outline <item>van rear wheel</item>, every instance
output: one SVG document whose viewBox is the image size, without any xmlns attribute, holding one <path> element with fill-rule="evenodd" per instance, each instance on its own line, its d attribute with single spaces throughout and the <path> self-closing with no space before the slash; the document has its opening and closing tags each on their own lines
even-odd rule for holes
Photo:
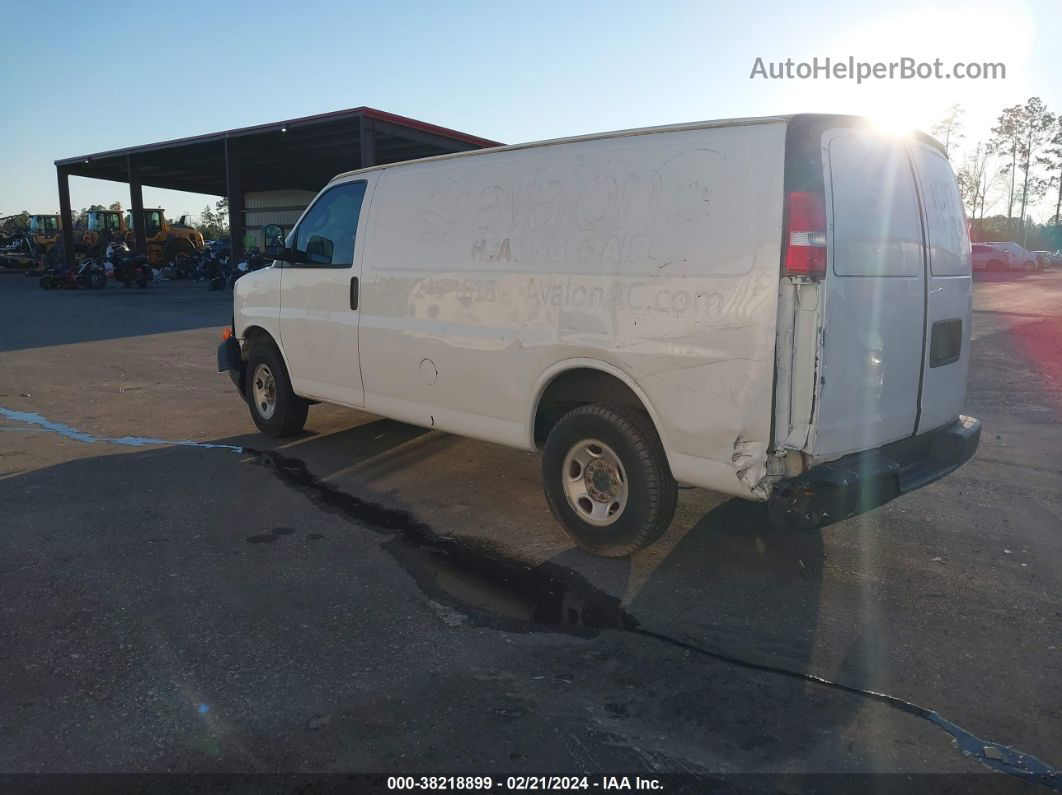
<svg viewBox="0 0 1062 795">
<path fill-rule="evenodd" d="M 294 393 L 291 388 L 290 379 L 281 355 L 273 344 L 267 342 L 256 344 L 248 354 L 246 388 L 245 396 L 254 422 L 263 433 L 276 438 L 292 436 L 300 432 L 304 427 L 308 410 L 308 402 Z"/>
<path fill-rule="evenodd" d="M 609 557 L 623 557 L 650 545 L 666 531 L 673 517 L 677 499 L 677 486 L 671 474 L 662 445 L 649 418 L 644 412 L 625 406 L 608 406 L 591 404 L 572 410 L 559 420 L 547 436 L 543 459 L 544 490 L 552 513 L 578 545 L 592 553 Z"/>
</svg>

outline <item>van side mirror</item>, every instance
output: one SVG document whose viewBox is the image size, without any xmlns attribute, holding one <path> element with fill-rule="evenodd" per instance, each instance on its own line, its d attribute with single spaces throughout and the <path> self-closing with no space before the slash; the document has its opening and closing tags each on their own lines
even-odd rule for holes
<svg viewBox="0 0 1062 795">
<path fill-rule="evenodd" d="M 284 235 L 282 227 L 278 224 L 268 224 L 263 227 L 263 232 L 264 244 L 263 248 L 265 255 L 275 259 L 284 260 Z"/>
</svg>

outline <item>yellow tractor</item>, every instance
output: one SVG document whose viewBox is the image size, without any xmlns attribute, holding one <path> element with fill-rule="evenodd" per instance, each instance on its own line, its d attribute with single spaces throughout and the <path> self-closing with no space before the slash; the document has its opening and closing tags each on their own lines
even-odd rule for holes
<svg viewBox="0 0 1062 795">
<path fill-rule="evenodd" d="M 98 253 L 96 250 L 102 242 L 104 245 L 114 239 L 122 239 L 125 232 L 125 221 L 121 212 L 113 210 L 94 210 L 88 210 L 86 225 L 80 241 L 75 240 L 91 252 Z"/>
<path fill-rule="evenodd" d="M 179 258 L 196 257 L 205 247 L 203 235 L 187 222 L 187 216 L 182 216 L 176 224 L 166 221 L 165 212 L 162 208 L 145 208 L 144 213 L 147 254 L 151 265 L 157 267 L 176 262 Z M 132 248 L 134 244 L 134 233 L 132 223 L 132 211 L 129 210 L 123 225 L 127 242 Z"/>
<path fill-rule="evenodd" d="M 28 230 L 35 244 L 45 253 L 60 240 L 62 227 L 60 215 L 43 215 L 39 214 L 30 216 Z"/>
</svg>

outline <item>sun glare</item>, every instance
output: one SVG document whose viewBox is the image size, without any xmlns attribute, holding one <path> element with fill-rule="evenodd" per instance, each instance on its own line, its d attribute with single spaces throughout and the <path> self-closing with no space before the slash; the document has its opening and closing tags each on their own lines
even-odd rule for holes
<svg viewBox="0 0 1062 795">
<path fill-rule="evenodd" d="M 906 58 L 928 64 L 940 60 L 941 77 L 869 79 L 859 84 L 854 80 L 812 80 L 792 83 L 792 106 L 807 110 L 848 113 L 869 117 L 882 132 L 901 135 L 918 129 L 929 132 L 950 105 L 959 104 L 965 109 L 964 122 L 970 130 L 988 129 L 998 109 L 1022 94 L 1030 31 L 1028 10 L 1022 1 L 1005 10 L 984 0 L 972 0 L 959 12 L 952 8 L 929 4 L 918 10 L 881 16 L 833 40 L 819 54 L 842 60 L 851 57 L 857 61 L 888 64 Z M 992 80 L 947 76 L 957 64 L 979 64 L 987 62 L 1006 64 L 1006 79 Z"/>
<path fill-rule="evenodd" d="M 868 115 L 869 120 L 878 131 L 887 135 L 897 137 L 905 137 L 912 134 L 917 128 L 913 120 L 907 118 L 902 111 L 892 110 L 891 111 L 872 114 Z"/>
</svg>

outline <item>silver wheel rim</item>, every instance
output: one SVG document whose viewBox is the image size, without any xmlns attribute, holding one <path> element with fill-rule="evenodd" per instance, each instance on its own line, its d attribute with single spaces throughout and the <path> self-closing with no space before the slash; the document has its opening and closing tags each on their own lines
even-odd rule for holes
<svg viewBox="0 0 1062 795">
<path fill-rule="evenodd" d="M 607 445 L 596 439 L 584 439 L 573 445 L 565 457 L 561 474 L 564 491 L 569 504 L 578 517 L 589 524 L 600 527 L 611 525 L 622 516 L 628 499 L 628 478 L 618 455 Z"/>
<path fill-rule="evenodd" d="M 255 369 L 252 382 L 252 394 L 256 410 L 262 419 L 269 420 L 273 415 L 276 409 L 276 386 L 274 377 L 269 367 L 265 364 L 259 364 Z"/>
</svg>

